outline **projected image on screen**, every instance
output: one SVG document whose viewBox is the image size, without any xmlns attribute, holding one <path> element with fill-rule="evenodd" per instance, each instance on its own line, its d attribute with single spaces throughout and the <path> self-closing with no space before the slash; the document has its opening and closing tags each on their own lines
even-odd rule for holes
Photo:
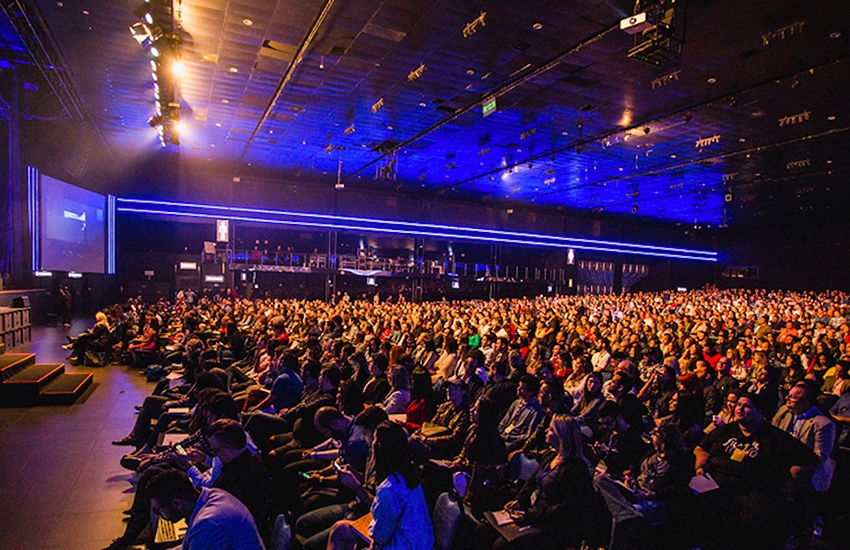
<svg viewBox="0 0 850 550">
<path fill-rule="evenodd" d="M 105 260 L 105 196 L 80 188 L 47 176 L 42 175 L 40 186 L 40 198 L 41 270 L 74 271 L 84 273 L 103 273 Z"/>
</svg>

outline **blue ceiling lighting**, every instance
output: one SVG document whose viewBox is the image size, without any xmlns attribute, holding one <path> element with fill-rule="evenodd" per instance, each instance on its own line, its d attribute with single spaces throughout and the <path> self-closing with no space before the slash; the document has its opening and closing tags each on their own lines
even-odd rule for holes
<svg viewBox="0 0 850 550">
<path fill-rule="evenodd" d="M 186 203 L 138 199 L 118 198 L 117 212 L 160 215 L 175 217 L 209 219 L 225 218 L 236 221 L 317 228 L 327 230 L 345 230 L 485 242 L 549 247 L 570 248 L 599 252 L 626 254 L 714 262 L 718 261 L 718 254 L 711 251 L 599 240 L 478 228 L 341 216 Z"/>
<path fill-rule="evenodd" d="M 582 213 L 652 220 L 697 229 L 824 218 L 821 211 L 836 213 L 850 191 L 832 181 L 850 172 L 850 102 L 836 101 L 850 85 L 850 36 L 846 31 L 846 0 L 786 0 L 688 2 L 676 2 L 676 29 L 684 47 L 655 65 L 634 50 L 650 33 L 629 34 L 619 23 L 634 12 L 634 0 L 599 2 L 538 2 L 532 14 L 524 3 L 506 0 L 452 7 L 413 0 L 379 2 L 370 10 L 363 3 L 322 0 L 225 0 L 208 5 L 185 1 L 174 11 L 175 25 L 195 53 L 186 57 L 177 95 L 181 106 L 181 148 L 155 149 L 147 122 L 156 103 L 151 95 L 150 54 L 135 43 L 153 38 L 145 21 L 125 2 L 102 2 L 84 14 L 63 4 L 39 0 L 38 4 L 82 99 L 109 147 L 102 153 L 121 179 L 145 157 L 178 159 L 185 175 L 208 166 L 227 176 L 252 176 L 287 185 L 358 192 L 364 190 L 505 204 L 509 208 L 531 205 Z M 174 179 L 157 177 L 149 182 L 151 198 L 173 187 Z M 0 50 L 15 50 L 18 44 L 9 43 L 0 20 Z M 647 0 L 640 9 L 662 6 L 658 0 Z M 162 97 L 168 84 L 157 74 Z M 79 33 L 87 25 L 98 32 Z"/>
</svg>

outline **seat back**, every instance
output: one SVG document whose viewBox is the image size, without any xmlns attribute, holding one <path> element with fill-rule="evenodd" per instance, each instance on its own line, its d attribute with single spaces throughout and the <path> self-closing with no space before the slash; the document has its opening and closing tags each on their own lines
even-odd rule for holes
<svg viewBox="0 0 850 550">
<path fill-rule="evenodd" d="M 289 550 L 292 536 L 291 529 L 284 514 L 280 514 L 275 519 L 272 529 L 267 550 Z"/>
<path fill-rule="evenodd" d="M 443 492 L 438 497 L 433 512 L 432 519 L 435 537 L 435 550 L 450 550 L 458 529 L 461 517 L 461 509 L 459 504 L 452 498 L 448 492 Z"/>
</svg>

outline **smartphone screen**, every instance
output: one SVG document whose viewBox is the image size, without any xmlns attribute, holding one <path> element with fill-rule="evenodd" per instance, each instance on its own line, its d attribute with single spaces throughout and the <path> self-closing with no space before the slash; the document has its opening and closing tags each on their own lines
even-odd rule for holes
<svg viewBox="0 0 850 550">
<path fill-rule="evenodd" d="M 176 452 L 181 455 L 185 455 L 184 456 L 188 454 L 186 450 L 180 444 L 176 444 L 175 447 Z"/>
</svg>

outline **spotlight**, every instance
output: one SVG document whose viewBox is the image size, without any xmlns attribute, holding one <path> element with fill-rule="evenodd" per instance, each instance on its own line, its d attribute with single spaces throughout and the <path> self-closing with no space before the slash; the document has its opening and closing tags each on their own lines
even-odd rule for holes
<svg viewBox="0 0 850 550">
<path fill-rule="evenodd" d="M 145 24 L 139 22 L 134 24 L 129 27 L 131 33 L 134 39 L 141 45 L 145 47 L 152 37 L 148 28 Z"/>
<path fill-rule="evenodd" d="M 639 210 L 639 209 L 638 205 L 633 205 L 631 210 L 633 214 L 637 214 Z"/>
<path fill-rule="evenodd" d="M 643 130 L 645 134 L 649 134 L 651 132 L 651 128 L 649 126 L 645 126 Z"/>
<path fill-rule="evenodd" d="M 181 61 L 174 61 L 172 67 L 173 75 L 176 77 L 180 77 L 182 76 L 184 71 L 184 67 Z"/>
<path fill-rule="evenodd" d="M 159 57 L 160 53 L 156 46 L 150 48 L 151 54 L 155 57 Z"/>
<path fill-rule="evenodd" d="M 684 122 L 690 122 L 692 118 L 692 115 L 689 113 L 685 113 L 682 118 L 683 118 Z"/>
</svg>

